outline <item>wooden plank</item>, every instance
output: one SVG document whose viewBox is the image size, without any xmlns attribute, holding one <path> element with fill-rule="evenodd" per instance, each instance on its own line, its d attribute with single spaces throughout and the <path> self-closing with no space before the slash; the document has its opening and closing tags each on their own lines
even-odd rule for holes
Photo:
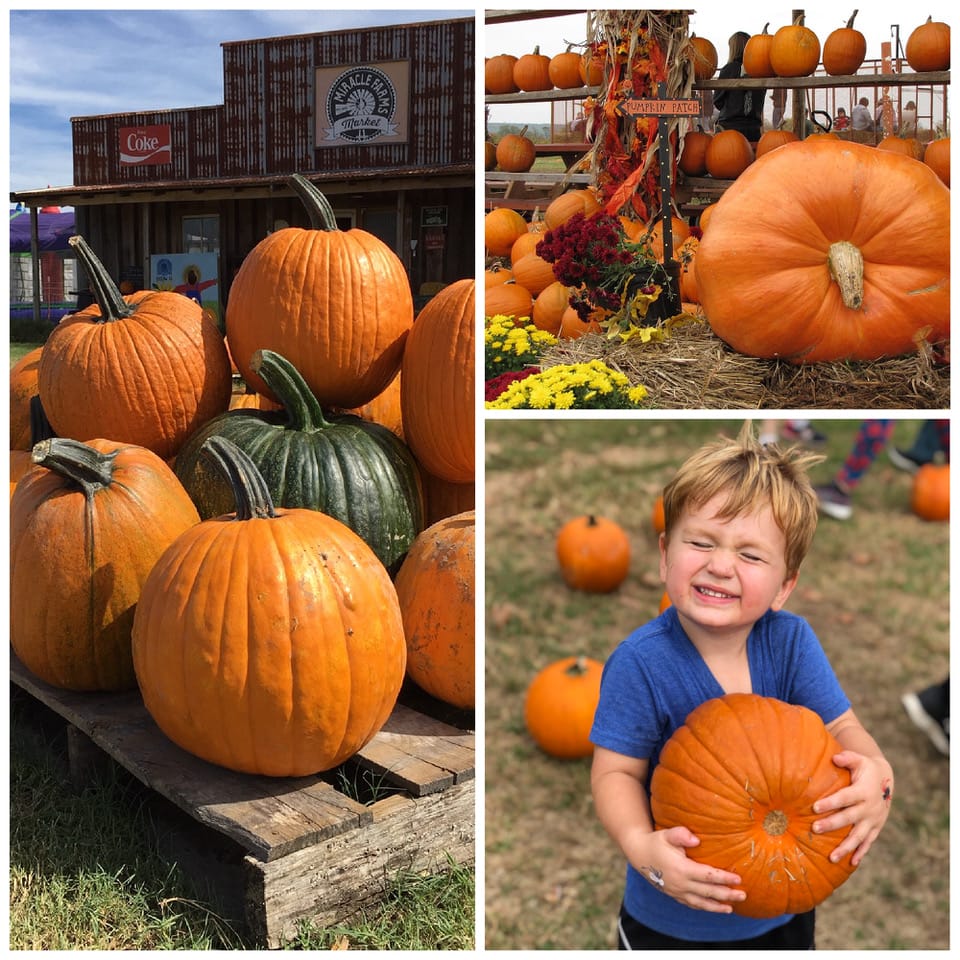
<svg viewBox="0 0 960 960">
<path fill-rule="evenodd" d="M 693 90 L 752 89 L 767 89 L 782 88 L 791 89 L 896 86 L 906 86 L 940 84 L 948 84 L 950 80 L 950 70 L 925 73 L 865 74 L 834 76 L 825 75 L 794 78 L 769 77 L 759 78 L 745 77 L 726 79 L 716 78 L 693 83 Z"/>
<path fill-rule="evenodd" d="M 471 781 L 414 801 L 404 797 L 390 797 L 373 805 L 374 827 L 327 839 L 311 847 L 269 862 L 246 857 L 246 925 L 258 941 L 273 949 L 295 934 L 298 919 L 307 916 L 320 925 L 338 922 L 388 891 L 393 877 L 401 870 L 436 873 L 448 867 L 451 862 L 464 864 L 475 862 L 474 785 Z"/>
</svg>

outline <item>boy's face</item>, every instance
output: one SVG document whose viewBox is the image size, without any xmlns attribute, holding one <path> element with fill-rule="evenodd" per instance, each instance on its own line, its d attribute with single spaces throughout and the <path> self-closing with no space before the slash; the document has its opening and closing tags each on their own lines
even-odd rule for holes
<svg viewBox="0 0 960 960">
<path fill-rule="evenodd" d="M 769 609 L 780 610 L 796 583 L 796 575 L 788 578 L 785 561 L 785 538 L 768 504 L 751 513 L 720 520 L 716 515 L 726 499 L 720 494 L 704 504 L 688 508 L 678 519 L 668 538 L 663 533 L 660 538 L 660 574 L 672 602 L 688 635 L 695 640 L 700 636 L 745 638 L 753 624 Z"/>
</svg>

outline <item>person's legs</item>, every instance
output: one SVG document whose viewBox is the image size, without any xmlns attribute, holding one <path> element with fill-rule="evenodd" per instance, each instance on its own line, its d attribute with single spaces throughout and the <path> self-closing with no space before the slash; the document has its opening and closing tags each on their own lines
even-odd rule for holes
<svg viewBox="0 0 960 960">
<path fill-rule="evenodd" d="M 816 488 L 820 508 L 823 513 L 836 519 L 848 519 L 852 514 L 851 494 L 888 441 L 894 425 L 894 420 L 865 420 L 861 424 L 854 441 L 853 447 L 835 476 L 831 484 Z"/>
</svg>

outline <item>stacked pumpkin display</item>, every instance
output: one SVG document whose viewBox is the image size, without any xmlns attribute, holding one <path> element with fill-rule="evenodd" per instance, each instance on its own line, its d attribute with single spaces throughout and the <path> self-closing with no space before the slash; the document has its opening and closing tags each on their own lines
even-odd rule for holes
<svg viewBox="0 0 960 960">
<path fill-rule="evenodd" d="M 11 373 L 11 440 L 29 449 L 23 404 L 36 393 L 55 436 L 32 445 L 32 463 L 11 494 L 11 644 L 25 667 L 52 685 L 78 691 L 139 689 L 156 724 L 181 747 L 205 759 L 243 772 L 292 777 L 337 766 L 378 732 L 394 707 L 408 664 L 405 622 L 414 603 L 393 582 L 437 524 L 457 515 L 460 530 L 473 529 L 474 474 L 474 280 L 459 280 L 440 291 L 416 317 L 406 272 L 390 248 L 363 230 L 338 231 L 327 200 L 303 177 L 289 181 L 311 215 L 312 229 L 279 229 L 250 251 L 235 279 L 226 315 L 227 341 L 195 302 L 172 292 L 140 291 L 124 297 L 81 237 L 71 241 L 96 291 L 97 304 L 62 320 L 39 351 Z M 473 554 L 464 550 L 452 564 L 464 608 L 431 606 L 429 615 L 446 629 L 417 633 L 417 652 L 433 658 L 414 680 L 442 699 L 444 674 L 457 673 L 456 707 L 472 709 L 473 627 Z M 245 381 L 272 409 L 231 406 L 231 354 Z M 403 421 L 386 426 L 345 411 L 372 405 L 387 390 Z M 436 575 L 427 561 L 414 561 L 420 617 Z"/>
</svg>

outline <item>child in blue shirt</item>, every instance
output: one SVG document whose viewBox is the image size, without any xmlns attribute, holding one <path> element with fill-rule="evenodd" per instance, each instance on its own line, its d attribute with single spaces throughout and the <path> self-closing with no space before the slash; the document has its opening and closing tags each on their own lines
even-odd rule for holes
<svg viewBox="0 0 960 960">
<path fill-rule="evenodd" d="M 591 738 L 595 746 L 591 778 L 597 815 L 627 858 L 627 878 L 619 925 L 621 948 L 813 949 L 815 912 L 762 919 L 733 914 L 731 904 L 745 899 L 738 875 L 690 860 L 699 841 L 685 826 L 654 831 L 649 802 L 649 781 L 663 745 L 698 704 L 726 693 L 747 692 L 799 704 L 816 711 L 843 748 L 833 761 L 851 772 L 851 785 L 815 802 L 816 832 L 840 831 L 832 860 L 850 856 L 854 866 L 863 859 L 887 819 L 893 786 L 893 768 L 856 717 L 814 633 L 805 620 L 782 609 L 794 587 L 817 525 L 818 501 L 805 470 L 821 456 L 759 444 L 748 421 L 737 439 L 711 442 L 687 460 L 664 490 L 665 531 L 660 537 L 660 574 L 673 605 L 622 642 L 606 662 Z"/>
</svg>

